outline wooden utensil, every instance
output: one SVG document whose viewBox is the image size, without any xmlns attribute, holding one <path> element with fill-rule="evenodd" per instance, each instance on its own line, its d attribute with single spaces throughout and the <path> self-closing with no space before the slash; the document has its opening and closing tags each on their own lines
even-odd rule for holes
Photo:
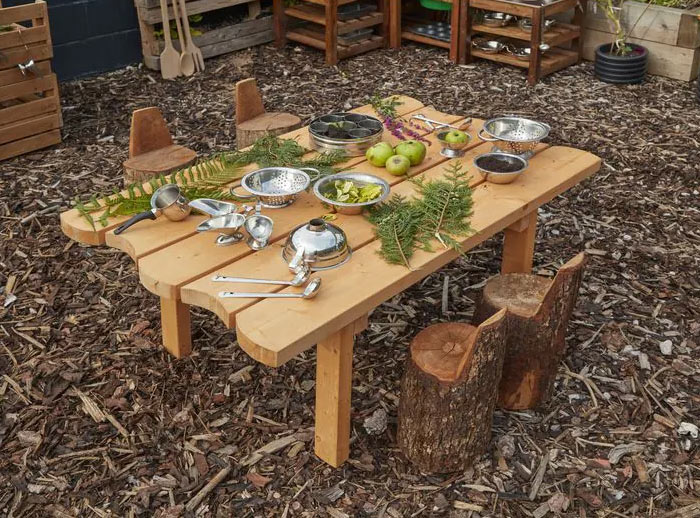
<svg viewBox="0 0 700 518">
<path fill-rule="evenodd" d="M 181 74 L 180 65 L 180 56 L 173 46 L 171 39 L 170 32 L 169 17 L 168 13 L 167 0 L 160 0 L 160 4 L 162 17 L 165 46 L 164 50 L 160 55 L 160 63 L 162 78 L 169 79 L 179 76 Z"/>
<path fill-rule="evenodd" d="M 181 24 L 177 0 L 172 0 L 174 14 L 181 51 L 180 58 L 180 65 L 181 73 L 186 76 L 191 76 L 195 71 L 195 66 L 194 57 L 187 47 Z"/>
<path fill-rule="evenodd" d="M 185 0 L 179 0 L 180 4 L 184 30 L 187 41 L 187 51 L 193 55 L 195 66 L 198 71 L 203 71 L 205 67 L 204 64 L 204 59 L 201 50 L 194 44 L 191 36 Z"/>
</svg>

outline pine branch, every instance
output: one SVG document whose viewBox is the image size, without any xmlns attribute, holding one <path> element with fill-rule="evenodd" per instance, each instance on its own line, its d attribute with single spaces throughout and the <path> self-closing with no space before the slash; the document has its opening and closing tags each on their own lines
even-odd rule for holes
<svg viewBox="0 0 700 518">
<path fill-rule="evenodd" d="M 420 217 L 416 209 L 415 203 L 407 201 L 400 196 L 395 195 L 386 202 L 373 208 L 370 213 L 370 220 L 375 226 L 375 232 L 381 243 L 380 255 L 388 262 L 392 264 L 402 264 L 411 270 L 410 260 L 416 248 L 416 243 L 419 235 Z"/>
</svg>

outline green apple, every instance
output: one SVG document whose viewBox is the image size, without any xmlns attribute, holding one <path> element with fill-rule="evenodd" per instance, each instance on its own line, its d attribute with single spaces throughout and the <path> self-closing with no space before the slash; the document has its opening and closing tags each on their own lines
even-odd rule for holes
<svg viewBox="0 0 700 518">
<path fill-rule="evenodd" d="M 399 176 L 403 175 L 407 173 L 411 164 L 410 160 L 406 156 L 400 155 L 392 155 L 386 162 L 386 171 L 395 176 Z"/>
<path fill-rule="evenodd" d="M 419 164 L 424 160 L 426 153 L 426 146 L 421 142 L 413 140 L 408 140 L 398 144 L 395 148 L 395 154 L 404 156 L 409 159 L 411 165 L 415 166 Z"/>
<path fill-rule="evenodd" d="M 466 143 L 468 139 L 468 134 L 460 130 L 451 130 L 444 136 L 444 140 L 448 143 L 453 144 L 459 144 Z"/>
<path fill-rule="evenodd" d="M 383 167 L 389 158 L 394 155 L 394 151 L 391 145 L 386 142 L 379 142 L 368 149 L 365 156 L 369 163 L 378 167 Z"/>
</svg>

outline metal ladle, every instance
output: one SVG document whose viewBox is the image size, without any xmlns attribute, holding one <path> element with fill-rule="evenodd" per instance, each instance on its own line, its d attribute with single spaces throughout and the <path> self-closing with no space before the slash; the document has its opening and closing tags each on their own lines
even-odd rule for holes
<svg viewBox="0 0 700 518">
<path fill-rule="evenodd" d="M 310 281 L 302 293 L 255 293 L 237 292 L 223 291 L 219 293 L 219 298 L 295 298 L 310 299 L 316 296 L 321 287 L 321 278 L 316 277 Z"/>
<path fill-rule="evenodd" d="M 263 284 L 286 285 L 296 287 L 304 285 L 310 277 L 311 273 L 310 269 L 306 268 L 298 271 L 293 279 L 289 281 L 251 278 L 233 277 L 217 275 L 212 278 L 212 281 L 217 282 L 253 283 L 254 284 Z"/>
</svg>

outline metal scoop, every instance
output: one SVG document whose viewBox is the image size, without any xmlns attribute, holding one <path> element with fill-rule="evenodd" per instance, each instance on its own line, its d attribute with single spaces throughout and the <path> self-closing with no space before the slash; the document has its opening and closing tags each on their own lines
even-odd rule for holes
<svg viewBox="0 0 700 518">
<path fill-rule="evenodd" d="M 269 217 L 258 214 L 249 217 L 245 220 L 244 227 L 250 236 L 250 238 L 246 241 L 249 247 L 254 250 L 260 250 L 266 247 L 273 230 L 273 220 Z"/>
<path fill-rule="evenodd" d="M 223 291 L 219 293 L 219 298 L 295 298 L 310 299 L 316 296 L 321 287 L 321 278 L 316 277 L 310 281 L 302 293 L 255 293 L 237 292 Z"/>
<path fill-rule="evenodd" d="M 292 280 L 288 281 L 237 277 L 233 277 L 217 275 L 212 278 L 212 281 L 217 282 L 225 282 L 246 283 L 263 284 L 286 285 L 296 287 L 304 285 L 310 277 L 311 271 L 307 268 L 306 268 L 299 271 Z"/>
</svg>

